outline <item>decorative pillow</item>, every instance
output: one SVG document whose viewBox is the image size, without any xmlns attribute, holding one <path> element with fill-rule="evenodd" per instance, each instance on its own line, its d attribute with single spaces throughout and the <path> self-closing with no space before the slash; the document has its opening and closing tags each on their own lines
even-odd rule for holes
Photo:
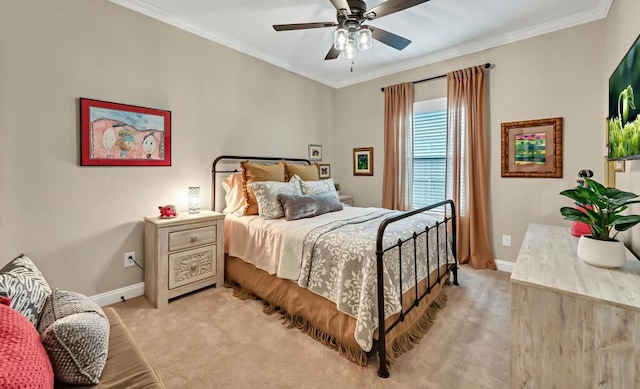
<svg viewBox="0 0 640 389">
<path fill-rule="evenodd" d="M 10 307 L 8 299 L 2 298 L 5 303 L 0 303 L 0 388 L 20 388 L 28 389 L 53 388 L 54 382 L 54 376 L 49 358 L 40 340 L 40 336 L 31 322 L 20 313 Z"/>
<path fill-rule="evenodd" d="M 282 206 L 278 200 L 277 196 L 280 194 L 295 195 L 302 195 L 299 181 L 293 180 L 290 182 L 279 182 L 269 181 L 255 182 L 250 184 L 252 188 L 258 204 L 260 218 L 265 219 L 277 219 L 284 216 L 284 212 Z"/>
<path fill-rule="evenodd" d="M 22 254 L 0 269 L 0 296 L 8 297 L 12 300 L 11 307 L 29 319 L 34 326 L 37 326 L 43 306 L 47 298 L 51 293 L 51 289 L 43 276 L 34 263 L 25 255 Z"/>
<path fill-rule="evenodd" d="M 107 359 L 109 335 L 109 322 L 99 305 L 85 296 L 75 292 L 56 289 L 46 303 L 38 330 L 41 332 L 42 341 L 51 361 L 55 377 L 62 382 L 73 384 L 89 385 L 98 383 Z"/>
<path fill-rule="evenodd" d="M 310 165 L 305 165 L 295 164 L 289 163 L 285 161 L 279 161 L 284 165 L 285 169 L 285 180 L 288 181 L 295 175 L 299 176 L 300 179 L 307 181 L 315 181 L 320 180 L 319 173 L 319 164 L 316 162 L 314 162 Z"/>
<path fill-rule="evenodd" d="M 233 213 L 244 210 L 244 194 L 242 174 L 241 171 L 230 175 L 222 182 L 222 186 L 225 191 L 225 202 L 226 206 L 223 211 L 223 213 Z"/>
<path fill-rule="evenodd" d="M 311 195 L 296 195 L 278 194 L 277 198 L 281 203 L 283 207 L 286 220 L 294 220 L 316 216 L 330 212 L 338 211 L 343 209 L 343 205 L 332 193 L 326 192 L 321 194 Z"/>
<path fill-rule="evenodd" d="M 327 192 L 332 193 L 337 200 L 339 197 L 335 189 L 334 180 L 331 178 L 323 180 L 315 181 L 301 181 L 301 185 L 302 193 L 306 195 L 310 195 L 323 193 Z"/>
<path fill-rule="evenodd" d="M 277 164 L 267 165 L 252 163 L 248 161 L 241 162 L 243 178 L 243 185 L 245 206 L 244 208 L 243 215 L 258 215 L 258 204 L 250 184 L 254 182 L 265 181 L 270 181 L 285 182 L 285 170 L 283 164 Z"/>
</svg>

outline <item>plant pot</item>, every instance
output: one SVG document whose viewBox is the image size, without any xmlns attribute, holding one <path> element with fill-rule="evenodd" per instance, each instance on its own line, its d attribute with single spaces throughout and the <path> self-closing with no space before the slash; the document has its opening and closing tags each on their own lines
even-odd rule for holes
<svg viewBox="0 0 640 389">
<path fill-rule="evenodd" d="M 614 268 L 623 266 L 626 261 L 626 256 L 625 247 L 623 243 L 619 241 L 606 241 L 593 239 L 590 235 L 582 235 L 578 241 L 577 252 L 578 257 L 591 265 L 606 268 Z"/>
</svg>

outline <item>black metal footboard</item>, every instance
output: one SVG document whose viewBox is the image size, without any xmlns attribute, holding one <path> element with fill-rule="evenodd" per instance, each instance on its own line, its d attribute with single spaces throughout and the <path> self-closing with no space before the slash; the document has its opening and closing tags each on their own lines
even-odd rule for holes
<svg viewBox="0 0 640 389">
<path fill-rule="evenodd" d="M 419 280 L 416 273 L 415 280 L 415 296 L 412 303 L 407 308 L 403 304 L 402 281 L 402 244 L 413 240 L 413 247 L 414 269 L 417 269 L 417 249 L 418 239 L 422 234 L 426 234 L 427 247 L 426 252 L 427 269 L 430 269 L 429 262 L 435 260 L 437 264 L 438 279 L 434 285 L 438 285 L 450 270 L 453 275 L 453 284 L 458 285 L 457 276 L 458 262 L 457 264 L 456 218 L 455 207 L 452 199 L 441 202 L 401 214 L 384 220 L 379 227 L 376 240 L 377 284 L 379 337 L 378 342 L 379 366 L 378 375 L 383 378 L 389 377 L 386 349 L 386 335 L 400 323 L 405 320 L 405 316 L 415 308 L 431 291 L 432 286 L 429 273 L 426 278 L 427 290 L 419 296 L 418 287 Z M 439 220 L 433 227 L 425 226 L 425 230 L 418 232 L 414 231 L 410 238 L 398 241 L 394 246 L 383 248 L 383 239 L 385 231 L 390 224 L 417 214 L 445 206 L 445 216 L 443 220 Z M 384 278 L 384 253 L 398 247 L 399 274 L 400 302 L 401 310 L 397 319 L 386 328 L 384 304 Z M 451 242 L 451 250 L 453 254 L 454 263 L 449 264 L 446 272 L 440 272 L 440 266 L 447 263 L 447 258 L 440 258 L 440 245 L 447 245 L 450 236 Z M 435 258 L 431 258 L 431 254 L 428 249 L 428 234 L 431 229 L 436 229 L 436 245 Z M 445 242 L 440 242 L 438 229 L 442 224 L 446 225 L 445 232 Z"/>
</svg>

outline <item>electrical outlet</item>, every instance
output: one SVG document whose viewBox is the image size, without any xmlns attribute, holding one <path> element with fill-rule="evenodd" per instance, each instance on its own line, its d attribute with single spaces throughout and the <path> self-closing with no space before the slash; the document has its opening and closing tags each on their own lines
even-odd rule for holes
<svg viewBox="0 0 640 389">
<path fill-rule="evenodd" d="M 506 247 L 510 247 L 511 245 L 511 236 L 509 235 L 502 235 L 502 245 Z"/>
<path fill-rule="evenodd" d="M 135 266 L 134 260 L 135 262 L 135 252 L 129 252 L 124 254 L 124 266 L 126 267 Z"/>
</svg>

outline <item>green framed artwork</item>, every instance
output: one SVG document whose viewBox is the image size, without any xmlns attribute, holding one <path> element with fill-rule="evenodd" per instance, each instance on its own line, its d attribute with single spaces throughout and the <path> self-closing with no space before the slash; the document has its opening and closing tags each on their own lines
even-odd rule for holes
<svg viewBox="0 0 640 389">
<path fill-rule="evenodd" d="M 562 178 L 562 127 L 563 121 L 561 117 L 553 118 L 501 123 L 502 165 L 502 177 L 556 178 Z"/>
<path fill-rule="evenodd" d="M 358 176 L 373 176 L 373 147 L 368 147 L 364 148 L 353 148 L 353 175 Z"/>
</svg>

